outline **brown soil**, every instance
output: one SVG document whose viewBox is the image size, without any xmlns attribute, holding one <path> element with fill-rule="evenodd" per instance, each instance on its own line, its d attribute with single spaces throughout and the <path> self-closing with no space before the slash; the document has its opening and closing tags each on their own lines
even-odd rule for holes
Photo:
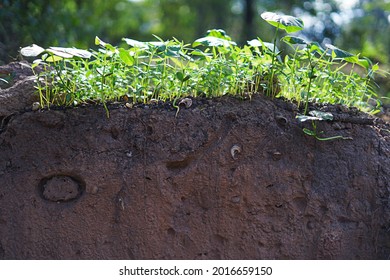
<svg viewBox="0 0 390 280">
<path fill-rule="evenodd" d="M 31 111 L 28 103 L 19 108 L 3 106 L 0 118 L 0 259 L 390 259 L 390 126 L 382 121 L 341 106 L 324 106 L 316 108 L 334 113 L 335 121 L 319 123 L 319 128 L 326 136 L 343 135 L 354 140 L 319 141 L 302 133 L 302 125 L 296 121 L 297 106 L 290 103 L 254 95 L 252 100 L 243 101 L 231 97 L 209 100 L 194 100 L 190 108 L 182 108 L 178 114 L 168 103 L 126 108 L 123 104 L 111 105 L 109 119 L 101 106 Z M 20 81 L 0 92 L 0 98 L 7 92 L 10 104 L 13 95 L 28 94 Z"/>
</svg>

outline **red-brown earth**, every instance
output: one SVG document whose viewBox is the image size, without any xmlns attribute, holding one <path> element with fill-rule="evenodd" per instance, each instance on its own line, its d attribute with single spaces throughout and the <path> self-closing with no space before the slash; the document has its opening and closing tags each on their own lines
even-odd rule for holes
<svg viewBox="0 0 390 280">
<path fill-rule="evenodd" d="M 390 125 L 384 121 L 341 106 L 317 106 L 313 108 L 333 113 L 335 120 L 318 123 L 324 137 L 342 135 L 353 140 L 320 141 L 303 133 L 302 127 L 311 128 L 310 122 L 302 124 L 295 119 L 299 108 L 292 103 L 256 95 L 249 101 L 228 97 L 212 99 L 194 99 L 191 108 L 181 108 L 178 114 L 169 104 L 142 105 L 129 108 L 120 103 L 109 106 L 110 118 L 101 106 L 85 106 L 32 111 L 30 106 L 35 99 L 33 85 L 26 68 L 13 65 L 11 70 L 19 73 L 11 86 L 0 91 L 0 259 L 390 259 Z"/>
</svg>

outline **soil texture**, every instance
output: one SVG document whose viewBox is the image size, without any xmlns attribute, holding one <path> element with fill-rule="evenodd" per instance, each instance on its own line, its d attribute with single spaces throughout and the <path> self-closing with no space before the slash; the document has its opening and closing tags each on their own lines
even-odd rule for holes
<svg viewBox="0 0 390 280">
<path fill-rule="evenodd" d="M 297 119 L 298 107 L 291 103 L 256 95 L 249 100 L 226 97 L 209 100 L 193 99 L 190 107 L 181 106 L 179 113 L 168 104 L 156 104 L 128 107 L 120 103 L 109 106 L 109 119 L 102 105 L 31 111 L 33 88 L 20 81 L 0 92 L 0 98 L 7 98 L 11 105 L 1 105 L 0 125 L 0 259 L 390 259 L 390 125 L 383 121 L 342 106 L 320 105 L 311 108 L 333 113 L 334 121 L 318 122 L 318 129 L 323 137 L 341 135 L 352 140 L 320 141 L 304 133 L 303 128 L 313 129 L 310 122 L 299 123 Z M 12 95 L 31 97 L 20 106 L 14 106 Z"/>
</svg>

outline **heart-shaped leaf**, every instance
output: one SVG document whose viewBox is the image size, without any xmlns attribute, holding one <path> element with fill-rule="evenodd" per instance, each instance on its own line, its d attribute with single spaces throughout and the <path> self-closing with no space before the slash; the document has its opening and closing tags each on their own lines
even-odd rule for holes
<svg viewBox="0 0 390 280">
<path fill-rule="evenodd" d="M 22 56 L 29 57 L 35 57 L 39 55 L 45 51 L 46 50 L 37 45 L 33 44 L 33 45 L 26 47 L 22 48 L 20 52 Z"/>
<path fill-rule="evenodd" d="M 233 45 L 236 45 L 236 43 L 228 40 L 211 36 L 205 36 L 207 37 L 200 38 L 196 40 L 193 44 L 193 47 L 196 47 L 200 45 L 208 47 L 229 47 Z"/>
<path fill-rule="evenodd" d="M 261 17 L 270 24 L 280 29 L 284 30 L 288 33 L 296 32 L 302 30 L 304 26 L 303 21 L 300 19 L 292 16 L 284 15 L 279 15 L 275 13 L 271 12 L 265 12 L 261 14 Z"/>
<path fill-rule="evenodd" d="M 47 51 L 57 56 L 64 58 L 69 58 L 76 57 L 89 59 L 92 55 L 89 51 L 84 50 L 75 48 L 71 48 L 55 47 L 51 47 L 47 49 Z"/>
</svg>

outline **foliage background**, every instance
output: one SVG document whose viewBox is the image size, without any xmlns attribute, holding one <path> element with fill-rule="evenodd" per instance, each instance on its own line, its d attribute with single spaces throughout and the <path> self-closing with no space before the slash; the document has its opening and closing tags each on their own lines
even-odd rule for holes
<svg viewBox="0 0 390 280">
<path fill-rule="evenodd" d="M 204 36 L 206 31 L 213 28 L 223 28 L 238 44 L 243 44 L 248 40 L 259 37 L 266 41 L 271 39 L 274 34 L 272 27 L 262 20 L 258 14 L 264 11 L 275 11 L 300 17 L 305 21 L 305 31 L 301 36 L 324 43 L 331 43 L 354 53 L 360 53 L 381 64 L 386 71 L 389 67 L 390 61 L 390 0 L 375 0 L 333 1 L 311 0 L 306 1 L 286 0 L 279 1 L 267 0 L 98 0 L 65 0 L 61 1 L 51 0 L 0 0 L 0 65 L 17 59 L 19 48 L 34 43 L 44 47 L 53 46 L 88 48 L 94 47 L 94 39 L 96 35 L 104 40 L 119 46 L 123 37 L 132 38 L 139 40 L 153 40 L 153 33 L 164 39 L 175 37 L 189 43 L 200 37 Z M 390 83 L 387 79 L 378 77 L 382 94 L 390 97 Z"/>
</svg>

